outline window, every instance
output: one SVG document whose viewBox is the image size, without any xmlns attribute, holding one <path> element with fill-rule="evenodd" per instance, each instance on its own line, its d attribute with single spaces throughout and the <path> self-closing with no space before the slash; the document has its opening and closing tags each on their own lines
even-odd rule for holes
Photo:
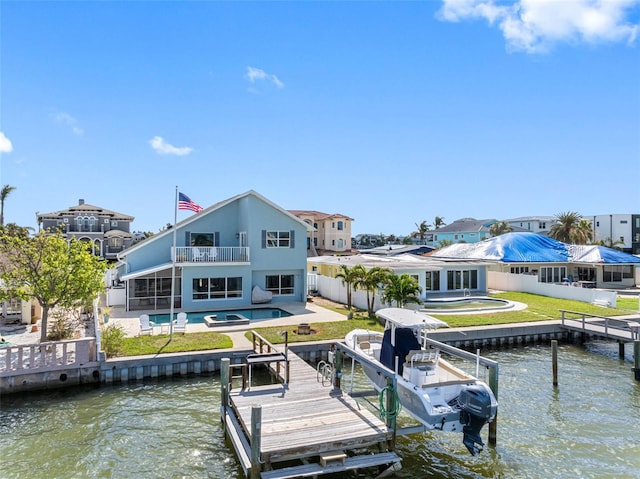
<svg viewBox="0 0 640 479">
<path fill-rule="evenodd" d="M 563 279 L 567 277 L 566 271 L 566 267 L 541 267 L 539 275 L 539 281 L 543 283 L 562 283 Z"/>
<path fill-rule="evenodd" d="M 529 267 L 523 267 L 519 266 L 517 267 L 511 267 L 510 269 L 510 273 L 515 274 L 525 274 L 529 272 Z"/>
<path fill-rule="evenodd" d="M 595 281 L 596 276 L 596 272 L 595 268 L 578 267 L 574 270 L 578 278 L 572 278 L 576 281 Z"/>
<path fill-rule="evenodd" d="M 447 272 L 447 290 L 473 289 L 478 289 L 477 270 L 454 270 Z"/>
<path fill-rule="evenodd" d="M 335 222 L 332 222 L 331 224 L 331 228 L 334 229 L 335 227 Z"/>
<path fill-rule="evenodd" d="M 621 219 L 620 224 L 628 224 L 628 221 L 626 220 L 622 220 Z"/>
<path fill-rule="evenodd" d="M 215 246 L 214 235 L 213 233 L 190 233 L 190 246 Z"/>
<path fill-rule="evenodd" d="M 107 218 L 105 218 L 104 221 L 105 224 L 108 224 L 109 223 L 109 219 Z"/>
<path fill-rule="evenodd" d="M 546 229 L 546 222 L 540 222 L 539 225 L 539 229 Z"/>
<path fill-rule="evenodd" d="M 242 298 L 242 277 L 216 277 L 214 278 L 194 278 L 192 281 L 192 296 L 194 300 L 211 300 L 231 298 Z"/>
<path fill-rule="evenodd" d="M 290 248 L 290 231 L 266 231 L 266 244 L 267 248 Z"/>
<path fill-rule="evenodd" d="M 118 226 L 118 221 L 114 220 L 112 221 L 111 222 L 111 227 L 115 227 L 114 228 Z M 105 220 L 105 222 L 108 222 L 108 220 Z"/>
<path fill-rule="evenodd" d="M 292 295 L 294 292 L 294 275 L 267 275 L 266 278 L 266 290 L 271 291 L 275 295 Z"/>
<path fill-rule="evenodd" d="M 344 225 L 343 221 L 338 221 L 337 224 L 337 229 L 339 230 L 343 230 L 344 228 L 343 224 Z"/>
<path fill-rule="evenodd" d="M 114 238 L 110 238 L 109 242 L 109 246 L 112 248 L 121 248 L 122 246 L 122 238 L 116 237 L 112 237 Z"/>
<path fill-rule="evenodd" d="M 440 291 L 440 271 L 426 271 L 426 277 L 425 290 L 430 291 Z"/>
</svg>

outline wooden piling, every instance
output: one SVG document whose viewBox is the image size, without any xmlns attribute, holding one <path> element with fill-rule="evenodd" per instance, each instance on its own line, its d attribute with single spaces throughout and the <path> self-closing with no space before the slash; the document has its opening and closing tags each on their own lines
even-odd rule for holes
<svg viewBox="0 0 640 479">
<path fill-rule="evenodd" d="M 558 340 L 551 340 L 552 350 L 552 366 L 553 382 L 553 386 L 556 387 L 558 386 L 558 366 L 557 362 L 558 356 Z"/>
<path fill-rule="evenodd" d="M 342 366 L 342 351 L 339 349 L 337 349 L 334 354 L 334 388 L 339 389 L 341 388 Z"/>
<path fill-rule="evenodd" d="M 625 343 L 622 341 L 618 341 L 618 350 L 619 358 L 620 360 L 624 360 L 625 356 Z"/>
<path fill-rule="evenodd" d="M 640 381 L 640 340 L 635 340 L 633 344 L 634 344 L 634 376 L 635 380 Z"/>
<path fill-rule="evenodd" d="M 397 426 L 396 414 L 394 413 L 398 405 L 399 400 L 396 395 L 396 385 L 394 379 L 388 376 L 387 381 L 387 386 L 385 402 L 386 402 L 385 406 L 387 413 L 386 419 L 386 427 L 392 431 L 392 437 L 388 442 L 388 446 L 389 450 L 394 451 L 396 446 Z"/>
<path fill-rule="evenodd" d="M 251 410 L 251 436 L 250 440 L 251 456 L 251 468 L 250 479 L 260 479 L 261 473 L 260 455 L 261 447 L 261 429 L 262 407 L 259 405 L 254 405 Z"/>
<path fill-rule="evenodd" d="M 220 381 L 221 385 L 221 411 L 220 418 L 223 425 L 225 424 L 225 417 L 226 411 L 228 407 L 228 403 L 230 376 L 230 358 L 221 358 L 220 373 L 221 377 Z"/>
<path fill-rule="evenodd" d="M 499 374 L 497 362 L 496 365 L 489 368 L 489 386 L 495 397 L 498 401 L 498 380 Z M 496 416 L 493 421 L 489 423 L 488 432 L 488 442 L 490 446 L 495 447 L 497 443 L 497 426 L 498 416 L 496 412 Z"/>
</svg>

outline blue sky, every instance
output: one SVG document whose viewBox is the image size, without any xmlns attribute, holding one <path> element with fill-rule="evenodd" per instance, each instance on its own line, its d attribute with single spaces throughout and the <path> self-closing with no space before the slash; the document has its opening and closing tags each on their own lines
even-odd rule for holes
<svg viewBox="0 0 640 479">
<path fill-rule="evenodd" d="M 52 212 L 75 205 L 79 200 L 134 216 L 133 230 L 156 232 L 173 220 L 175 186 L 204 207 L 252 189 L 286 209 L 310 209 L 354 217 L 352 233 L 410 234 L 419 222 L 442 216 L 447 224 L 461 217 L 504 219 L 576 211 L 584 215 L 640 212 L 640 0 L 530 0 L 508 1 L 470 0 L 383 2 L 246 2 L 90 1 L 38 2 L 0 1 L 0 184 L 16 186 L 5 203 L 5 222 L 36 228 L 35 212 Z M 193 213 L 180 210 L 178 220 Z"/>
</svg>

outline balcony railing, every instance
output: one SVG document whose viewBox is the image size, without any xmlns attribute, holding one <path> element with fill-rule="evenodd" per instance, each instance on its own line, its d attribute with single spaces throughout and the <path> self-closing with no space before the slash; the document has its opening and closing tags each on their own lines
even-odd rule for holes
<svg viewBox="0 0 640 479">
<path fill-rule="evenodd" d="M 249 252 L 249 247 L 175 247 L 175 259 L 177 263 L 236 263 L 243 262 L 245 263 L 250 261 Z"/>
<path fill-rule="evenodd" d="M 0 376 L 4 377 L 27 371 L 32 372 L 51 370 L 67 367 L 78 367 L 96 360 L 95 345 L 95 337 L 72 340 L 41 343 L 37 344 L 8 346 L 0 348 Z"/>
</svg>

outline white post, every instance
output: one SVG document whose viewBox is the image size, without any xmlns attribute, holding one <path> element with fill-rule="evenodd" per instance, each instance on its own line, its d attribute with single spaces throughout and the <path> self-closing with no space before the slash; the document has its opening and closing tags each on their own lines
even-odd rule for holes
<svg viewBox="0 0 640 479">
<path fill-rule="evenodd" d="M 177 234 L 176 230 L 177 216 L 178 190 L 178 185 L 175 189 L 174 213 L 173 236 L 173 247 L 171 252 L 172 262 L 171 287 L 170 310 L 169 325 L 170 339 L 172 339 L 173 331 L 174 302 L 175 290 L 175 273 L 176 251 L 176 238 Z"/>
</svg>

